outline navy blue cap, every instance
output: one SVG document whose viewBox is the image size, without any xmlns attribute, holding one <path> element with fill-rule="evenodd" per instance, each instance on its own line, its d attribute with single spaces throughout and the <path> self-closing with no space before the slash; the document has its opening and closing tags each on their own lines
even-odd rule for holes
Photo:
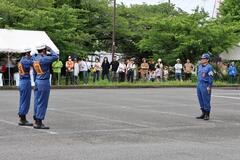
<svg viewBox="0 0 240 160">
<path fill-rule="evenodd" d="M 210 55 L 208 53 L 204 53 L 201 57 L 201 59 L 210 59 Z"/>
</svg>

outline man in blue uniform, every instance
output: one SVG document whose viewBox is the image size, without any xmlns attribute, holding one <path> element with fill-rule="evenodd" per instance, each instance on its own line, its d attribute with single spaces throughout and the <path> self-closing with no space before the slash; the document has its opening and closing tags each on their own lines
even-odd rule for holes
<svg viewBox="0 0 240 160">
<path fill-rule="evenodd" d="M 237 69 L 233 61 L 229 66 L 228 69 L 229 83 L 233 84 L 236 83 L 237 77 L 236 78 L 237 74 Z"/>
<path fill-rule="evenodd" d="M 50 69 L 52 62 L 56 61 L 58 59 L 58 55 L 49 47 L 45 45 L 43 45 L 36 48 L 38 52 L 38 55 L 33 57 L 33 63 L 34 71 L 36 74 L 35 86 L 34 111 L 34 118 L 35 122 L 34 127 L 36 129 L 49 129 L 49 127 L 45 126 L 42 122 L 42 120 L 44 120 L 48 104 L 48 102 L 50 91 L 50 80 L 49 82 L 50 74 Z M 50 51 L 50 54 L 47 54 L 47 51 Z"/>
<path fill-rule="evenodd" d="M 201 109 L 202 113 L 202 115 L 195 118 L 200 119 L 209 120 L 211 108 L 210 102 L 211 98 L 211 93 L 213 81 L 213 69 L 209 62 L 210 57 L 209 54 L 206 53 L 202 55 L 200 64 L 198 67 L 198 75 L 197 94 Z"/>
<path fill-rule="evenodd" d="M 22 54 L 22 57 L 19 63 L 18 62 L 19 78 L 20 76 L 19 85 L 20 98 L 19 101 L 19 109 L 18 114 L 20 119 L 18 124 L 22 126 L 32 126 L 33 124 L 28 122 L 26 118 L 27 113 L 28 115 L 30 105 L 31 93 L 32 87 L 31 89 L 30 71 L 30 67 L 32 66 L 32 62 L 31 55 L 30 56 L 31 49 L 25 49 Z"/>
</svg>

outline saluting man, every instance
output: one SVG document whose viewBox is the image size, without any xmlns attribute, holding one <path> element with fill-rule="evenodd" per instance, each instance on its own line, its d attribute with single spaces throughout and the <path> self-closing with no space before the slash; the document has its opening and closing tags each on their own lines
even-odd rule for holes
<svg viewBox="0 0 240 160">
<path fill-rule="evenodd" d="M 201 111 L 202 111 L 202 115 L 195 118 L 200 119 L 209 120 L 210 116 L 211 106 L 210 102 L 211 100 L 211 96 L 213 81 L 213 69 L 209 62 L 210 57 L 209 54 L 206 53 L 201 56 L 201 61 L 198 67 L 198 79 L 197 90 L 197 94 L 200 105 Z"/>
<path fill-rule="evenodd" d="M 49 129 L 49 127 L 45 126 L 42 122 L 44 119 L 46 114 L 50 92 L 50 84 L 49 80 L 50 76 L 50 67 L 52 63 L 58 59 L 58 55 L 49 47 L 45 45 L 43 45 L 36 48 L 38 52 L 38 56 L 33 57 L 33 64 L 34 70 L 36 74 L 35 86 L 34 111 L 34 118 L 35 122 L 34 127 L 36 129 Z M 50 51 L 50 54 L 47 55 L 47 51 Z"/>
<path fill-rule="evenodd" d="M 27 113 L 28 114 L 30 106 L 31 94 L 32 86 L 31 88 L 30 71 L 30 67 L 31 67 L 33 63 L 30 55 L 31 49 L 25 49 L 22 53 L 22 57 L 19 63 L 18 64 L 19 75 L 20 79 L 19 82 L 19 91 L 20 95 L 19 104 L 19 109 L 18 114 L 20 119 L 18 124 L 21 126 L 32 126 L 33 124 L 28 122 L 26 118 Z"/>
</svg>

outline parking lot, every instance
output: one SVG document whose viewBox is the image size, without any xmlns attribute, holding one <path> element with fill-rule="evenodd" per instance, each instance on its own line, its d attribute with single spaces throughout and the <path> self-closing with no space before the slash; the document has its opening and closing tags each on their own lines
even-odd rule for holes
<svg viewBox="0 0 240 160">
<path fill-rule="evenodd" d="M 44 122 L 52 128 L 49 130 L 36 130 L 29 127 L 21 127 L 16 124 L 18 120 L 17 116 L 18 94 L 18 90 L 0 90 L 0 159 L 3 160 L 57 160 L 64 159 L 71 160 L 170 160 L 174 159 L 179 160 L 239 160 L 240 154 L 240 90 L 232 90 L 214 89 L 212 99 L 212 112 L 210 121 L 198 120 L 194 118 L 200 114 L 195 88 L 161 88 L 159 89 L 71 89 L 65 90 L 55 89 L 51 91 L 47 116 Z M 27 119 L 32 120 L 33 104 Z"/>
</svg>

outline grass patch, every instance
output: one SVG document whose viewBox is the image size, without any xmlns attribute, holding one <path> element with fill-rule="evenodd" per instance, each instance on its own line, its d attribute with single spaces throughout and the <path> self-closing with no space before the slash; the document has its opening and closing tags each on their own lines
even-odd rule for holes
<svg viewBox="0 0 240 160">
<path fill-rule="evenodd" d="M 197 82 L 193 81 L 174 81 L 176 80 L 158 82 L 144 81 L 137 81 L 132 83 L 128 82 L 110 82 L 107 80 L 103 80 L 97 81 L 94 83 L 90 80 L 88 81 L 90 82 L 86 85 L 85 86 L 81 80 L 77 85 L 70 85 L 74 88 L 75 87 L 84 87 L 88 88 L 101 87 L 139 87 L 195 87 L 197 84 Z M 240 86 L 239 84 L 230 84 L 226 82 L 218 81 L 214 81 L 214 86 L 221 87 L 236 87 Z M 63 79 L 60 86 L 66 86 L 64 82 L 65 82 Z"/>
</svg>

